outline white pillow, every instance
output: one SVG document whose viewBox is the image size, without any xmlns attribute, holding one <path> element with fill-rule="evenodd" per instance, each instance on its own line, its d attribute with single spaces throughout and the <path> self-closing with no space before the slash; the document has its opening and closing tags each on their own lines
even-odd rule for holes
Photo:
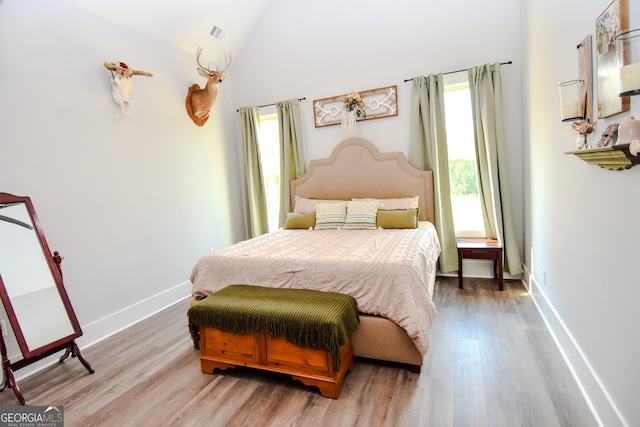
<svg viewBox="0 0 640 427">
<path fill-rule="evenodd" d="M 303 198 L 296 195 L 295 198 L 294 213 L 311 213 L 315 212 L 315 205 L 320 202 L 335 202 L 335 200 L 331 200 L 311 199 Z"/>
<path fill-rule="evenodd" d="M 370 201 L 347 201 L 347 212 L 344 227 L 346 229 L 376 229 L 377 227 L 376 223 L 379 201 L 377 200 Z"/>
<path fill-rule="evenodd" d="M 346 213 L 346 202 L 320 202 L 315 204 L 316 221 L 314 229 L 316 230 L 341 228 L 345 225 Z"/>
<path fill-rule="evenodd" d="M 417 209 L 419 206 L 419 196 L 415 196 L 408 198 L 401 198 L 379 199 L 373 199 L 369 198 L 365 199 L 361 199 L 353 198 L 352 201 L 363 201 L 378 200 L 380 203 L 378 210 L 394 210 Z"/>
</svg>

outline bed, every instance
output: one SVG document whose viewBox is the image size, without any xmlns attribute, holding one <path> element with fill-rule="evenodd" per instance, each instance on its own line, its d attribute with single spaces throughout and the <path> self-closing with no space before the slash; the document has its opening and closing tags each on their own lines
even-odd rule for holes
<svg viewBox="0 0 640 427">
<path fill-rule="evenodd" d="M 303 214 L 302 204 L 327 202 L 324 207 L 341 200 L 385 200 L 393 205 L 394 199 L 406 201 L 417 197 L 418 205 L 416 227 L 392 229 L 356 229 L 334 228 L 326 229 L 298 227 L 281 229 L 204 255 L 195 265 L 191 277 L 193 299 L 197 300 L 232 284 L 243 284 L 287 288 L 305 288 L 350 294 L 356 299 L 360 313 L 360 328 L 351 335 L 355 356 L 404 364 L 419 372 L 429 346 L 430 330 L 437 311 L 432 298 L 440 247 L 434 227 L 433 182 L 431 172 L 414 169 L 400 152 L 380 153 L 372 143 L 360 138 L 350 138 L 337 145 L 329 158 L 311 161 L 306 175 L 290 183 L 292 210 Z M 320 209 L 316 205 L 318 218 L 320 223 Z"/>
</svg>

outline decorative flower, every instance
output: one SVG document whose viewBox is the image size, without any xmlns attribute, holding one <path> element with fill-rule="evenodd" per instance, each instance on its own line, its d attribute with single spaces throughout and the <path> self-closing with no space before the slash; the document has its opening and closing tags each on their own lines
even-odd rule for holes
<svg viewBox="0 0 640 427">
<path fill-rule="evenodd" d="M 119 66 L 121 69 L 122 70 L 117 70 L 118 74 L 120 74 L 122 77 L 129 78 L 131 77 L 131 71 L 127 65 L 127 64 L 123 62 L 119 62 Z"/>
<path fill-rule="evenodd" d="M 629 148 L 629 150 L 632 155 L 637 156 L 640 152 L 640 140 L 636 139 L 635 139 L 630 143 Z"/>
<path fill-rule="evenodd" d="M 357 92 L 352 91 L 343 96 L 341 100 L 345 103 L 345 110 L 350 112 L 355 111 L 355 113 L 358 118 L 362 117 L 366 117 L 365 104 L 364 100 L 361 95 Z"/>
<path fill-rule="evenodd" d="M 608 52 L 609 48 L 615 44 L 615 37 L 620 29 L 620 20 L 618 15 L 614 12 L 611 11 L 606 13 L 604 17 L 599 21 L 597 23 L 597 49 L 599 56 L 605 55 Z"/>
<path fill-rule="evenodd" d="M 596 123 L 590 123 L 589 121 L 581 120 L 582 121 L 577 121 L 572 123 L 572 128 L 575 133 L 582 135 L 587 135 L 593 132 L 595 128 Z"/>
</svg>

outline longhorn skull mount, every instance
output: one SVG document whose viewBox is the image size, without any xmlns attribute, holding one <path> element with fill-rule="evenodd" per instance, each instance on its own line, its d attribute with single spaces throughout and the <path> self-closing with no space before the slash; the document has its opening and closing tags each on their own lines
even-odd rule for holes
<svg viewBox="0 0 640 427">
<path fill-rule="evenodd" d="M 112 96 L 115 102 L 120 105 L 123 113 L 128 115 L 130 111 L 129 98 L 133 85 L 130 77 L 134 75 L 153 76 L 153 74 L 148 72 L 131 69 L 128 65 L 123 62 L 112 63 L 104 62 L 103 64 L 107 69 L 111 71 L 111 76 Z"/>
<path fill-rule="evenodd" d="M 202 65 L 199 59 L 202 51 L 202 47 L 198 47 L 196 56 L 197 68 L 199 74 L 207 79 L 205 87 L 201 88 L 198 84 L 194 84 L 189 87 L 186 99 L 186 108 L 189 115 L 196 125 L 203 126 L 208 119 L 211 108 L 217 99 L 219 91 L 219 86 L 226 76 L 226 71 L 231 64 L 232 58 L 230 53 L 228 58 L 225 52 L 225 67 L 221 70 L 217 68 L 213 71 L 207 66 Z"/>
</svg>

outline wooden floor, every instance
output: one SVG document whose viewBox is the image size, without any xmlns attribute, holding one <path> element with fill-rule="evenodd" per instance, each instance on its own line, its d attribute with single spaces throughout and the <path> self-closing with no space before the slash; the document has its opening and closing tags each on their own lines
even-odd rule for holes
<svg viewBox="0 0 640 427">
<path fill-rule="evenodd" d="M 505 292 L 498 292 L 495 281 L 487 279 L 465 279 L 465 290 L 457 289 L 457 278 L 441 278 L 436 282 L 435 301 L 439 312 L 431 335 L 431 344 L 421 375 L 394 366 L 358 359 L 355 368 L 345 379 L 341 396 L 336 400 L 321 397 L 318 391 L 283 376 L 239 368 L 215 375 L 200 373 L 199 352 L 193 349 L 186 322 L 187 301 L 182 302 L 82 352 L 97 371 L 91 376 L 76 359 L 68 359 L 18 383 L 28 402 L 33 405 L 64 405 L 65 426 L 392 426 L 545 426 L 574 426 L 587 427 L 596 425 L 571 375 L 521 283 L 517 281 L 505 281 Z M 18 405 L 13 390 L 4 390 L 0 395 L 0 405 Z"/>
</svg>

